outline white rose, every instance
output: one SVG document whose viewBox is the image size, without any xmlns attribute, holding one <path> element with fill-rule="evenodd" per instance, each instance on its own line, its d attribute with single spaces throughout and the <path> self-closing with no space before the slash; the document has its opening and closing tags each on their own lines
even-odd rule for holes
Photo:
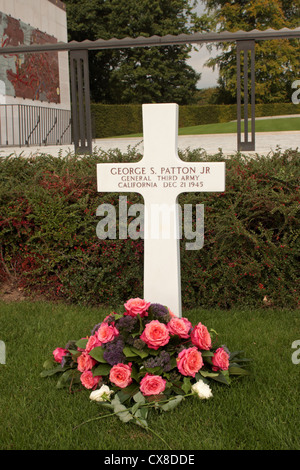
<svg viewBox="0 0 300 470">
<path fill-rule="evenodd" d="M 191 387 L 192 392 L 197 394 L 200 399 L 207 399 L 213 396 L 211 390 L 209 386 L 200 379 L 200 380 Z"/>
<path fill-rule="evenodd" d="M 100 389 L 94 390 L 90 395 L 90 399 L 94 401 L 100 402 L 107 401 L 110 399 L 111 394 L 115 393 L 111 390 L 109 388 L 107 385 L 102 385 Z"/>
</svg>

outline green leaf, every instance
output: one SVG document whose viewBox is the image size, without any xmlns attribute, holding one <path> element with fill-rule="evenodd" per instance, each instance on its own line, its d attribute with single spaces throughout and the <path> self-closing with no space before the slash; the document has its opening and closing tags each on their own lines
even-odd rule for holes
<svg viewBox="0 0 300 470">
<path fill-rule="evenodd" d="M 200 374 L 204 377 L 209 377 L 213 378 L 218 376 L 219 374 L 219 372 L 215 372 L 201 371 L 200 369 Z"/>
<path fill-rule="evenodd" d="M 132 337 L 134 338 L 141 335 L 140 331 L 134 333 L 132 333 Z"/>
<path fill-rule="evenodd" d="M 144 395 L 139 391 L 139 392 L 134 395 L 133 398 L 136 403 L 143 404 L 146 402 Z"/>
<path fill-rule="evenodd" d="M 114 399 L 111 401 L 111 405 L 113 406 L 114 413 L 116 413 L 120 420 L 125 423 L 133 419 L 133 416 L 132 415 L 125 406 L 121 404 L 118 396 L 116 395 Z"/>
<path fill-rule="evenodd" d="M 210 384 L 210 380 L 207 378 L 206 378 L 199 373 L 198 372 L 195 376 L 195 379 L 197 383 L 200 380 L 207 384 L 208 385 Z"/>
<path fill-rule="evenodd" d="M 172 369 L 174 368 L 178 366 L 177 365 L 176 357 L 171 357 L 171 362 L 170 360 L 171 368 Z"/>
<path fill-rule="evenodd" d="M 54 375 L 58 373 L 61 373 L 68 369 L 66 369 L 62 368 L 60 365 L 54 368 L 49 370 L 45 370 L 40 373 L 41 378 L 42 377 L 46 377 Z"/>
<path fill-rule="evenodd" d="M 157 366 L 152 368 L 148 367 L 145 367 L 145 371 L 146 371 L 152 374 L 157 375 L 161 375 L 163 371 L 163 368 L 161 366 Z"/>
<path fill-rule="evenodd" d="M 56 388 L 63 388 L 67 386 L 70 382 L 74 372 L 72 369 L 70 369 L 68 370 L 62 374 L 57 383 Z"/>
<path fill-rule="evenodd" d="M 139 403 L 136 403 L 132 406 L 131 411 L 133 415 L 134 415 L 137 410 L 139 409 L 140 405 Z"/>
<path fill-rule="evenodd" d="M 187 394 L 191 389 L 191 379 L 190 379 L 186 377 L 184 377 L 182 388 L 183 391 Z"/>
<path fill-rule="evenodd" d="M 177 395 L 169 401 L 163 405 L 160 406 L 160 408 L 164 411 L 170 411 L 174 409 L 183 399 L 184 397 L 180 395 Z"/>
<path fill-rule="evenodd" d="M 148 426 L 148 424 L 146 420 L 143 416 L 142 411 L 141 409 L 137 409 L 135 413 L 134 414 L 135 419 L 136 417 L 135 423 L 144 428 L 147 428 Z"/>
<path fill-rule="evenodd" d="M 147 407 L 141 407 L 141 409 L 140 407 L 138 411 L 139 413 L 139 414 L 143 420 L 146 420 L 148 416 L 149 410 Z"/>
<path fill-rule="evenodd" d="M 114 396 L 118 397 L 119 400 L 122 404 L 130 398 L 132 396 L 128 393 L 124 393 L 123 390 L 121 390 Z"/>
<path fill-rule="evenodd" d="M 134 358 L 138 356 L 143 359 L 144 358 L 146 358 L 149 354 L 148 352 L 141 350 L 138 349 L 132 346 L 125 346 L 123 350 L 124 355 L 128 358 Z"/>
<path fill-rule="evenodd" d="M 117 415 L 121 421 L 125 423 L 133 419 L 133 417 L 132 415 L 127 409 L 124 405 L 116 405 L 118 406 L 114 407 L 114 412 L 118 414 Z"/>
<path fill-rule="evenodd" d="M 103 363 L 107 364 L 107 361 L 103 358 L 104 350 L 101 346 L 97 346 L 90 351 L 89 355 L 97 361 L 101 363 Z"/>
<path fill-rule="evenodd" d="M 136 355 L 137 355 L 143 359 L 147 357 L 149 355 L 148 352 L 141 350 L 138 349 L 134 347 L 132 347 L 130 348 L 132 352 Z"/>
<path fill-rule="evenodd" d="M 212 360 L 210 355 L 205 356 L 203 358 L 205 363 L 206 363 L 212 366 L 213 365 Z"/>
<path fill-rule="evenodd" d="M 68 350 L 72 356 L 78 356 L 82 353 L 80 351 L 76 350 L 68 349 Z"/>
<path fill-rule="evenodd" d="M 228 370 L 230 375 L 250 375 L 250 372 L 247 370 L 240 367 L 229 367 L 229 369 Z"/>
<path fill-rule="evenodd" d="M 216 377 L 211 377 L 212 379 L 218 382 L 228 385 L 230 385 L 230 380 L 228 371 L 220 371 L 219 374 L 218 373 Z"/>
<path fill-rule="evenodd" d="M 233 358 L 237 358 L 237 356 L 238 356 L 242 353 L 244 353 L 244 351 L 233 351 L 235 352 L 231 352 L 230 355 L 230 361 L 234 360 L 233 359 Z"/>
<path fill-rule="evenodd" d="M 48 370 L 53 368 L 54 365 L 57 364 L 54 360 L 55 359 L 49 359 L 45 361 L 43 365 L 43 368 Z"/>
<path fill-rule="evenodd" d="M 127 387 L 119 391 L 115 394 L 115 399 L 119 400 L 119 402 L 123 404 L 125 402 L 130 400 L 139 390 L 139 385 L 135 383 L 132 383 Z"/>
<path fill-rule="evenodd" d="M 111 368 L 112 367 L 108 364 L 104 364 L 104 363 L 97 366 L 93 369 L 93 376 L 104 376 L 109 375 Z"/>
<path fill-rule="evenodd" d="M 117 405 L 117 404 L 121 404 L 120 398 L 119 397 L 119 393 L 117 393 L 113 396 L 115 397 L 111 400 L 111 403 L 113 407 Z"/>
<path fill-rule="evenodd" d="M 138 355 L 128 346 L 125 346 L 123 350 L 123 354 L 128 358 L 129 357 L 134 357 Z"/>
<path fill-rule="evenodd" d="M 123 389 L 122 390 L 123 393 L 128 395 L 132 397 L 134 395 L 139 391 L 139 385 L 135 383 L 131 383 L 129 386 Z"/>
<path fill-rule="evenodd" d="M 140 326 L 140 330 L 139 331 L 140 335 L 141 335 L 144 329 L 144 327 L 142 319 L 140 315 L 139 314 L 137 315 L 139 322 Z"/>
<path fill-rule="evenodd" d="M 205 350 L 201 350 L 201 353 L 202 357 L 213 357 L 214 355 L 214 353 L 210 351 Z"/>
<path fill-rule="evenodd" d="M 155 349 L 148 348 L 148 354 L 151 355 L 156 356 L 160 354 L 161 352 L 161 350 L 159 349 L 155 350 Z"/>
<path fill-rule="evenodd" d="M 139 382 L 139 374 L 137 369 L 134 365 L 133 367 L 132 365 L 131 376 L 136 382 Z"/>
<path fill-rule="evenodd" d="M 87 338 L 83 338 L 79 340 L 75 343 L 77 347 L 81 349 L 85 349 L 86 347 L 86 343 L 87 345 L 88 340 Z"/>
</svg>

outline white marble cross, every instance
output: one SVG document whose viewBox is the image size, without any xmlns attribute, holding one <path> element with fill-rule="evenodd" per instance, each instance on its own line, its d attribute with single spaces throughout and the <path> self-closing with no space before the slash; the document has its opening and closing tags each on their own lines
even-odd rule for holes
<svg viewBox="0 0 300 470">
<path fill-rule="evenodd" d="M 144 299 L 152 303 L 158 303 L 168 306 L 175 315 L 182 317 L 181 295 L 180 254 L 179 247 L 180 229 L 178 205 L 178 194 L 185 192 L 223 192 L 225 188 L 225 162 L 184 162 L 179 158 L 177 146 L 178 126 L 178 104 L 144 104 L 143 109 L 144 156 L 139 162 L 131 163 L 106 163 L 97 165 L 97 191 L 102 192 L 138 192 L 144 197 Z M 172 222 L 169 217 L 156 218 L 160 208 L 164 215 L 173 214 Z"/>
</svg>

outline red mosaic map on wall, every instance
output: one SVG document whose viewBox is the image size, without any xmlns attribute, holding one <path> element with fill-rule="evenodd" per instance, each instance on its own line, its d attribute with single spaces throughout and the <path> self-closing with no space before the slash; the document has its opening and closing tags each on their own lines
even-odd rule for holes
<svg viewBox="0 0 300 470">
<path fill-rule="evenodd" d="M 46 52 L 44 53 L 30 53 L 15 55 L 8 55 L 0 56 L 0 80 L 3 80 L 6 86 L 6 95 L 10 95 L 18 97 L 55 103 L 60 103 L 59 76 L 58 52 Z M 0 12 L 0 27 L 1 47 L 12 46 L 16 46 L 24 44 L 34 44 L 57 43 L 57 39 L 35 28 L 5 14 Z"/>
</svg>

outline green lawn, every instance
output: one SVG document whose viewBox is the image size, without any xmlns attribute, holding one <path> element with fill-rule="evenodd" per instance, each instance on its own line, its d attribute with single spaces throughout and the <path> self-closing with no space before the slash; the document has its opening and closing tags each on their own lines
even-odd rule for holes
<svg viewBox="0 0 300 470">
<path fill-rule="evenodd" d="M 272 119 L 256 120 L 255 127 L 257 132 L 269 132 L 292 131 L 300 131 L 300 114 L 299 117 L 285 118 Z M 189 135 L 212 134 L 233 133 L 237 132 L 237 122 L 226 122 L 224 123 L 210 124 L 188 127 L 183 128 L 179 128 L 178 135 Z M 129 136 L 121 136 L 124 137 L 142 137 L 142 134 L 133 134 Z M 249 124 L 249 133 L 251 129 L 251 121 Z M 242 122 L 242 131 L 244 130 L 244 126 Z"/>
<path fill-rule="evenodd" d="M 300 366 L 292 363 L 292 343 L 300 338 L 300 320 L 298 311 L 266 309 L 252 310 L 251 309 L 226 311 L 216 310 L 194 310 L 184 313 L 194 324 L 200 321 L 218 332 L 223 343 L 231 350 L 243 349 L 246 357 L 251 358 L 251 376 L 236 381 L 229 387 L 216 383 L 212 384 L 213 398 L 204 402 L 195 397 L 185 401 L 172 412 L 152 415 L 148 420 L 149 426 L 165 439 L 173 450 L 217 450 L 246 449 L 283 450 L 300 449 L 299 405 L 299 378 Z M 89 400 L 89 391 L 83 390 L 70 393 L 65 389 L 55 389 L 56 378 L 40 378 L 43 363 L 57 346 L 64 346 L 69 339 L 77 339 L 90 334 L 92 328 L 110 311 L 40 302 L 6 303 L 0 304 L 0 339 L 6 344 L 6 365 L 0 365 L 0 450 L 162 450 L 167 448 L 159 438 L 130 423 L 124 424 L 115 417 L 93 422 L 74 430 L 75 426 L 99 413 L 99 405 Z"/>
</svg>

